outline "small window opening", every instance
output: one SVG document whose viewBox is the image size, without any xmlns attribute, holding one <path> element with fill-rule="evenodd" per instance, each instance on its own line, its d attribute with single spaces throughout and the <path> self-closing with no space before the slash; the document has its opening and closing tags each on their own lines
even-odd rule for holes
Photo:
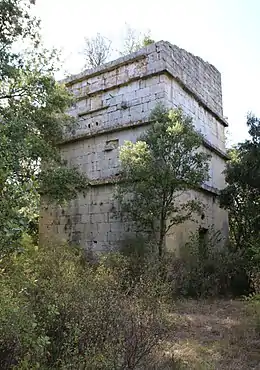
<svg viewBox="0 0 260 370">
<path fill-rule="evenodd" d="M 110 151 L 115 149 L 118 148 L 119 144 L 119 140 L 117 139 L 113 139 L 115 140 L 110 140 L 106 141 L 104 151 Z"/>
</svg>

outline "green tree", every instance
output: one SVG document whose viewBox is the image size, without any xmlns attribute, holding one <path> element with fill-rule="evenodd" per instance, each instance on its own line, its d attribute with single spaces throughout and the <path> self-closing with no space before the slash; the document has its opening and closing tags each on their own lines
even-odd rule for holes
<svg viewBox="0 0 260 370">
<path fill-rule="evenodd" d="M 259 251 L 260 241 L 260 119 L 250 114 L 247 119 L 247 126 L 248 124 L 250 138 L 232 148 L 229 152 L 230 159 L 225 170 L 227 186 L 221 193 L 220 199 L 222 207 L 229 210 L 230 235 L 233 246 L 241 251 L 249 264 L 257 262 L 260 263 L 260 255 Z"/>
<path fill-rule="evenodd" d="M 134 222 L 139 231 L 151 231 L 158 243 L 158 251 L 160 256 L 162 255 L 165 235 L 173 226 L 182 223 L 191 218 L 194 212 L 201 212 L 202 204 L 196 199 L 180 202 L 181 195 L 189 189 L 199 190 L 203 182 L 208 179 L 208 164 L 209 156 L 198 149 L 202 144 L 202 136 L 196 132 L 192 124 L 192 119 L 184 114 L 181 109 L 169 110 L 159 105 L 152 113 L 150 118 L 152 123 L 148 129 L 136 143 L 128 142 L 121 148 L 120 157 L 122 168 L 121 177 L 116 196 L 119 201 L 123 215 Z"/>
<path fill-rule="evenodd" d="M 29 227 L 32 220 L 38 212 L 39 196 L 43 195 L 48 199 L 60 202 L 75 196 L 77 192 L 86 186 L 86 181 L 75 168 L 68 169 L 63 163 L 57 145 L 66 131 L 71 129 L 74 124 L 69 116 L 64 113 L 72 101 L 71 95 L 66 91 L 65 87 L 55 82 L 54 73 L 58 58 L 58 52 L 45 50 L 41 45 L 39 31 L 40 22 L 31 15 L 30 7 L 32 2 L 24 0 L 0 0 L 0 7 L 0 170 L 0 256 L 18 246 L 21 233 Z M 27 46 L 27 52 L 21 50 L 22 42 Z"/>
</svg>

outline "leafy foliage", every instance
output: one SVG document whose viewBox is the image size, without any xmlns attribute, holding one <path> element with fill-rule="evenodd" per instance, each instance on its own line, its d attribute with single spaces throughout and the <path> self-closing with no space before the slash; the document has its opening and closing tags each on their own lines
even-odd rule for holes
<svg viewBox="0 0 260 370">
<path fill-rule="evenodd" d="M 116 196 L 119 201 L 122 213 L 136 223 L 137 230 L 147 232 L 151 231 L 158 242 L 160 256 L 162 251 L 164 237 L 173 225 L 182 223 L 192 218 L 194 212 L 201 212 L 202 204 L 196 199 L 179 202 L 180 198 L 184 192 L 192 189 L 197 191 L 203 182 L 208 178 L 208 155 L 199 150 L 202 143 L 202 136 L 195 131 L 190 117 L 184 115 L 181 109 L 169 110 L 159 105 L 152 113 L 150 117 L 152 124 L 136 143 L 128 142 L 121 148 L 120 157 L 122 168 L 121 177 Z"/>
<path fill-rule="evenodd" d="M 254 266 L 260 262 L 260 198 L 260 120 L 253 115 L 249 115 L 247 121 L 250 138 L 244 142 L 239 144 L 231 150 L 229 154 L 231 158 L 229 162 L 225 173 L 226 177 L 227 187 L 222 191 L 220 200 L 223 207 L 229 210 L 230 232 L 234 246 L 243 253 L 245 260 L 245 264 L 249 270 Z"/>
<path fill-rule="evenodd" d="M 0 280 L 1 287 L 0 294 L 0 365 L 2 370 L 11 368 L 28 369 L 42 368 L 47 369 L 128 369 L 145 368 L 153 351 L 158 347 L 160 338 L 164 335 L 163 303 L 154 299 L 153 282 L 145 275 L 133 284 L 129 281 L 120 279 L 127 276 L 124 271 L 129 263 L 123 258 L 116 255 L 106 256 L 96 265 L 88 265 L 80 250 L 62 245 L 52 246 L 36 249 L 27 242 L 24 253 L 15 255 L 2 261 Z"/>
<path fill-rule="evenodd" d="M 35 217 L 39 203 L 39 193 L 59 202 L 64 201 L 86 186 L 87 182 L 76 169 L 68 170 L 62 162 L 57 145 L 61 139 L 64 132 L 71 129 L 74 123 L 70 117 L 64 113 L 72 102 L 72 98 L 64 87 L 56 82 L 54 78 L 55 66 L 58 60 L 58 55 L 56 51 L 47 51 L 40 46 L 39 21 L 30 15 L 30 3 L 22 0 L 1 0 L 0 5 L 1 12 L 0 21 L 0 76 L 0 179 L 0 256 L 18 247 L 20 238 L 23 231 L 28 229 L 28 225 Z M 26 52 L 20 51 L 15 53 L 14 50 L 21 40 L 29 45 Z M 50 178 L 52 182 L 52 190 L 50 186 Z M 60 191 L 52 191 L 58 187 Z"/>
<path fill-rule="evenodd" d="M 202 245 L 201 241 L 197 233 L 192 234 L 188 243 L 180 249 L 180 255 L 173 258 L 169 256 L 167 257 L 168 261 L 169 277 L 172 287 L 172 292 L 174 296 L 182 296 L 198 298 L 204 297 L 215 297 L 231 295 L 234 296 L 240 296 L 248 293 L 249 289 L 249 282 L 244 264 L 243 257 L 228 245 L 224 248 L 218 246 L 221 239 L 220 233 L 211 228 L 209 232 L 207 243 Z"/>
<path fill-rule="evenodd" d="M 1 86 L 6 78 L 14 78 L 19 73 L 19 69 L 16 67 L 22 67 L 23 63 L 23 58 L 19 53 L 15 53 L 12 48 L 15 43 L 19 41 L 24 41 L 29 38 L 36 47 L 39 43 L 39 29 L 40 21 L 30 15 L 31 1 L 11 0 L 0 0 L 0 12 L 1 16 L 0 21 L 0 74 Z"/>
</svg>

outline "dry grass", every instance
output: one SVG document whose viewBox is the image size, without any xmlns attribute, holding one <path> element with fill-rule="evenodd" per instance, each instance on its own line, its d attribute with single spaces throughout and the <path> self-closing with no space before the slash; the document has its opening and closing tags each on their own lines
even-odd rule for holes
<svg viewBox="0 0 260 370">
<path fill-rule="evenodd" d="M 165 357 L 173 357 L 180 361 L 180 366 L 172 365 L 171 369 L 193 369 L 204 370 L 218 369 L 239 370 L 260 369 L 260 332 L 256 328 L 256 320 L 254 316 L 254 312 L 249 310 L 249 304 L 243 301 L 234 300 L 202 301 L 188 300 L 177 302 L 175 307 L 169 311 L 167 315 L 169 326 L 172 326 L 171 334 L 168 339 L 164 344 L 165 353 Z"/>
</svg>

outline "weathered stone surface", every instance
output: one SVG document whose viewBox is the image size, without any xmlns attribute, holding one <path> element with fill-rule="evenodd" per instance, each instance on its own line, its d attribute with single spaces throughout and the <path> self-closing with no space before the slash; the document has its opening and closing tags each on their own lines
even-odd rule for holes
<svg viewBox="0 0 260 370">
<path fill-rule="evenodd" d="M 149 114 L 159 101 L 169 107 L 181 106 L 186 113 L 192 116 L 195 126 L 205 137 L 205 151 L 211 152 L 210 180 L 204 185 L 204 193 L 197 194 L 207 207 L 204 219 L 197 221 L 207 227 L 213 224 L 222 231 L 223 236 L 227 236 L 227 213 L 219 208 L 216 198 L 216 193 L 225 186 L 223 173 L 226 157 L 224 131 L 227 124 L 222 115 L 222 94 L 220 73 L 210 64 L 184 50 L 165 42 L 161 41 L 132 54 L 102 66 L 71 77 L 64 81 L 77 97 L 77 102 L 69 112 L 78 119 L 78 126 L 73 135 L 65 137 L 61 147 L 62 155 L 69 165 L 77 165 L 93 181 L 93 185 L 85 196 L 81 195 L 64 210 L 58 209 L 42 209 L 40 231 L 41 237 L 52 237 L 55 235 L 82 245 L 88 249 L 98 251 L 113 247 L 125 238 L 132 235 L 131 225 L 123 223 L 121 219 L 114 215 L 118 205 L 113 201 L 114 182 L 120 170 L 118 157 L 120 147 L 126 139 L 135 142 L 149 124 Z M 167 239 L 167 245 L 172 248 L 185 241 L 189 231 L 199 226 L 197 224 L 187 223 L 175 229 Z M 184 197 L 196 196 L 190 193 Z"/>
</svg>

